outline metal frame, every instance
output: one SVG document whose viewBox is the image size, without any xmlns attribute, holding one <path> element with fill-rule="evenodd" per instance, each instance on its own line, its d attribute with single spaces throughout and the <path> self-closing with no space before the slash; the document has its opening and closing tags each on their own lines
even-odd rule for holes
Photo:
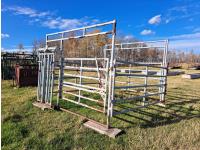
<svg viewBox="0 0 200 150">
<path fill-rule="evenodd" d="M 115 75 L 111 68 L 114 68 L 115 41 L 116 31 L 116 20 L 105 22 L 105 23 L 93 25 L 76 29 L 65 31 L 48 34 L 46 36 L 46 43 L 47 47 L 50 42 L 60 42 L 60 50 L 61 56 L 59 62 L 59 67 L 55 67 L 55 69 L 59 69 L 58 85 L 57 104 L 58 106 L 61 100 L 66 100 L 84 107 L 88 108 L 107 114 L 107 127 L 109 127 L 110 122 L 109 118 L 112 113 L 112 105 L 111 101 L 113 98 L 111 93 L 113 92 L 113 82 L 115 78 L 114 75 Z M 64 51 L 63 46 L 63 42 L 72 38 L 77 39 L 87 37 L 96 36 L 99 35 L 112 35 L 111 52 L 111 58 L 64 58 L 63 51 Z M 103 107 L 103 110 L 97 109 L 88 105 L 81 103 L 81 99 L 85 99 L 93 102 L 102 103 Z M 97 93 L 101 95 L 103 101 L 94 100 L 94 99 L 81 95 L 82 91 L 85 91 L 91 93 Z M 83 79 L 88 79 L 97 81 L 102 84 L 99 88 L 93 86 L 87 85 L 83 85 L 82 82 Z M 102 32 L 94 33 L 88 32 L 88 30 L 99 27 L 103 27 L 104 26 L 111 26 L 112 28 L 111 30 Z M 84 61 L 91 61 L 89 62 L 95 61 L 96 65 L 95 67 L 82 67 Z M 82 72 L 92 72 L 96 71 L 98 76 L 97 77 L 89 76 L 84 76 Z M 79 79 L 79 83 L 67 82 L 64 79 L 70 77 Z M 67 61 L 79 61 L 80 66 L 70 66 Z M 66 87 L 78 90 L 77 94 L 67 91 L 62 90 Z M 63 73 L 66 71 L 69 71 L 74 69 L 79 70 L 78 74 Z M 78 101 L 73 100 L 65 96 L 64 95 L 72 95 L 78 97 Z M 104 65 L 103 69 L 98 67 L 98 61 L 103 61 Z M 76 33 L 77 31 L 80 35 L 70 35 L 70 33 Z M 103 80 L 101 77 L 102 73 L 105 76 Z"/>
<path fill-rule="evenodd" d="M 110 125 L 111 117 L 115 115 L 131 111 L 133 109 L 128 109 L 117 112 L 114 109 L 117 103 L 128 101 L 128 102 L 139 98 L 143 98 L 143 105 L 138 107 L 139 108 L 145 107 L 157 103 L 163 103 L 165 99 L 167 78 L 167 62 L 168 40 L 143 42 L 123 43 L 115 43 L 116 33 L 116 20 L 108 22 L 85 27 L 71 30 L 53 33 L 46 35 L 46 50 L 50 42 L 60 42 L 59 54 L 60 52 L 59 65 L 57 66 L 48 65 L 51 66 L 50 71 L 59 70 L 58 79 L 58 91 L 54 92 L 53 88 L 55 87 L 54 80 L 56 77 L 56 75 L 50 77 L 50 83 L 47 77 L 47 79 L 50 84 L 50 88 L 48 86 L 46 91 L 51 88 L 50 95 L 47 95 L 47 98 L 51 97 L 50 101 L 45 99 L 45 102 L 48 102 L 51 106 L 52 97 L 53 93 L 57 93 L 57 106 L 59 106 L 60 102 L 65 100 L 90 109 L 106 114 L 107 118 L 107 129 Z M 76 39 L 93 36 L 102 35 L 108 35 L 106 34 L 112 35 L 111 40 L 111 44 L 106 45 L 104 48 L 104 58 L 64 58 L 63 52 L 64 50 L 63 44 L 65 40 L 68 40 L 72 38 Z M 161 62 L 149 62 L 127 61 L 122 60 L 117 58 L 117 52 L 120 50 L 126 51 L 127 50 L 131 50 L 150 49 L 148 48 L 163 49 L 163 56 Z M 143 88 L 143 95 L 130 97 L 125 99 L 116 99 L 116 90 L 124 90 L 131 91 L 137 88 Z M 86 31 L 98 27 L 108 26 L 106 25 L 112 25 L 112 29 L 110 31 L 106 31 L 97 33 L 93 33 Z M 82 103 L 82 99 L 90 101 L 97 103 L 102 104 L 103 109 L 99 109 L 86 104 Z M 140 74 L 136 73 L 130 68 L 135 65 L 138 66 L 145 66 L 145 74 Z M 96 100 L 82 94 L 84 91 L 90 93 L 97 93 L 101 96 L 103 100 Z M 131 81 L 132 78 L 140 78 L 144 79 L 144 83 L 142 84 L 133 85 Z M 160 100 L 151 103 L 147 103 L 147 98 L 158 95 Z M 149 72 L 152 67 L 160 70 L 160 75 L 150 75 Z M 120 73 L 119 72 L 127 69 L 118 67 L 119 64 L 125 64 L 129 66 L 128 72 Z M 155 93 L 148 92 L 148 87 L 158 87 L 159 91 Z M 127 82 L 117 81 L 117 78 L 121 76 L 127 77 Z M 149 84 L 148 81 L 150 79 L 156 80 L 160 82 L 157 84 Z M 165 44 L 163 45 L 148 45 L 145 43 L 158 43 L 160 42 Z M 90 66 L 84 66 L 84 62 L 89 62 L 96 65 Z M 96 82 L 94 83 L 85 83 L 84 80 L 91 80 Z M 42 85 L 38 84 L 38 93 L 42 87 L 47 85 Z M 100 68 L 98 64 L 99 62 L 103 62 L 104 66 Z M 69 35 L 75 32 L 79 33 L 79 35 Z M 71 99 L 69 95 L 76 97 L 78 99 Z M 84 72 L 89 72 L 91 75 L 84 75 Z M 43 77 L 39 76 L 38 83 L 40 82 Z M 118 83 L 125 84 L 125 85 L 119 87 Z M 108 50 L 110 52 L 110 56 L 108 58 L 107 54 Z M 38 99 L 41 99 L 41 95 L 39 93 L 38 95 Z M 45 59 L 42 54 L 40 60 Z M 65 80 L 66 78 L 69 79 L 73 78 L 73 80 Z M 92 75 L 96 71 L 96 76 Z M 55 61 L 53 56 L 52 62 Z M 65 111 L 70 112 L 69 109 Z M 51 63 L 47 61 L 47 64 Z M 42 91 L 41 89 L 41 93 L 45 93 Z M 65 110 L 63 107 L 61 110 Z M 67 90 L 64 88 L 68 88 Z"/>
<path fill-rule="evenodd" d="M 115 64 L 115 68 L 113 71 L 115 75 L 115 77 L 127 77 L 127 82 L 118 81 L 114 80 L 113 87 L 114 92 L 112 92 L 113 96 L 112 95 L 113 98 L 111 102 L 112 103 L 112 107 L 116 105 L 116 103 L 124 103 L 128 102 L 142 98 L 143 105 L 135 108 L 122 110 L 118 111 L 115 111 L 110 114 L 111 117 L 122 113 L 126 113 L 135 109 L 140 108 L 147 107 L 147 106 L 159 103 L 164 104 L 166 92 L 167 82 L 167 77 L 168 67 L 167 60 L 168 44 L 168 40 L 161 40 L 157 41 L 151 41 L 139 42 L 125 43 L 115 44 L 117 54 L 119 50 L 127 51 L 125 50 L 135 50 L 140 51 L 141 49 L 145 50 L 152 49 L 158 49 L 162 51 L 162 58 L 160 62 L 139 62 L 132 60 L 134 61 L 124 61 L 119 58 L 115 58 L 116 60 L 114 66 Z M 133 90 L 137 88 L 143 88 L 143 95 L 135 96 L 127 98 L 122 99 L 120 98 L 116 98 L 115 93 L 116 95 L 115 90 L 124 90 L 135 91 Z M 144 74 L 138 74 L 138 70 L 130 70 L 132 65 L 140 66 L 144 66 L 145 67 Z M 140 78 L 144 79 L 144 83 L 140 84 L 135 84 L 131 82 L 130 83 L 130 78 Z M 149 103 L 146 98 L 151 98 L 151 96 L 159 96 L 159 100 L 155 102 Z M 149 67 L 159 69 L 160 74 L 154 75 L 149 74 L 152 70 L 148 69 L 151 68 Z M 108 57 L 107 54 L 108 51 L 111 51 L 110 47 L 110 43 L 104 47 L 104 57 Z M 148 92 L 148 87 L 158 87 L 158 92 Z M 121 67 L 117 68 L 119 64 L 126 64 L 129 66 L 129 70 Z M 149 85 L 148 80 L 157 80 L 160 82 L 156 84 L 150 84 Z M 116 86 L 115 84 L 117 83 L 124 84 L 126 85 L 120 86 Z M 118 73 L 122 71 L 126 73 Z M 157 44 L 160 46 L 155 46 L 155 44 Z"/>
<path fill-rule="evenodd" d="M 54 47 L 46 49 L 39 49 L 38 58 L 38 62 L 39 66 L 38 71 L 38 80 L 37 97 L 37 101 L 39 101 L 39 102 L 51 105 L 52 101 L 53 90 L 54 82 L 54 61 L 55 63 L 54 56 L 54 52 L 56 48 Z"/>
</svg>

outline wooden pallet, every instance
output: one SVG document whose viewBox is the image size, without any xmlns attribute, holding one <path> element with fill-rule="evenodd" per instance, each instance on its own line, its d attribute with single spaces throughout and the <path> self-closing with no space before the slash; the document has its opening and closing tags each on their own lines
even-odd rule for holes
<svg viewBox="0 0 200 150">
<path fill-rule="evenodd" d="M 52 109 L 50 105 L 48 104 L 43 103 L 39 102 L 33 102 L 33 104 L 32 102 L 33 106 L 40 108 L 43 110 L 50 109 Z"/>
<path fill-rule="evenodd" d="M 88 121 L 84 123 L 84 126 L 94 130 L 101 134 L 102 134 L 106 135 L 112 138 L 115 138 L 118 134 L 122 132 L 122 130 L 115 128 L 108 128 L 104 125 L 97 122 L 92 121 Z"/>
</svg>

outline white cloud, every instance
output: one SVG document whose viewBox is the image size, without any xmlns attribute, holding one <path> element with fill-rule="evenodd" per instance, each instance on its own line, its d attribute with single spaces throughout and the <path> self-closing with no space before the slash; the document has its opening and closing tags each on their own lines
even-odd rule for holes
<svg viewBox="0 0 200 150">
<path fill-rule="evenodd" d="M 59 17 L 55 19 L 49 19 L 43 22 L 42 25 L 46 27 L 48 27 L 52 29 L 59 29 L 63 30 L 76 28 L 78 27 L 87 25 L 97 23 L 100 21 L 96 19 L 94 19 L 90 21 L 89 22 L 89 17 L 86 17 L 78 19 L 66 19 Z"/>
<path fill-rule="evenodd" d="M 36 23 L 45 27 L 47 27 L 51 29 L 61 29 L 59 30 L 68 29 L 77 28 L 77 27 L 89 25 L 94 24 L 100 22 L 98 21 L 100 20 L 89 17 L 85 16 L 85 17 L 79 19 L 75 18 L 65 18 L 61 17 L 49 12 L 50 11 L 40 11 L 27 7 L 13 6 L 9 6 L 11 7 L 7 7 L 3 10 L 8 11 L 9 11 L 16 15 L 23 15 L 31 18 L 29 21 L 30 24 L 32 24 Z"/>
<path fill-rule="evenodd" d="M 157 15 L 155 16 L 150 19 L 149 19 L 148 23 L 151 24 L 156 24 L 156 25 L 160 24 L 161 20 L 161 15 Z"/>
<path fill-rule="evenodd" d="M 50 15 L 50 12 L 46 11 L 48 12 L 40 12 L 34 9 L 27 7 L 13 6 L 9 7 L 8 6 L 5 10 L 9 11 L 7 10 L 14 12 L 14 14 L 19 15 L 26 15 L 30 17 L 42 17 Z"/>
<path fill-rule="evenodd" d="M 60 17 L 59 18 L 48 20 L 46 20 L 43 24 L 43 26 L 50 27 L 48 28 L 54 29 L 58 28 L 60 29 L 64 29 L 77 28 L 77 27 L 82 25 L 83 24 L 85 23 L 80 20 L 82 19 L 64 19 Z"/>
<path fill-rule="evenodd" d="M 168 20 L 173 21 L 177 20 L 186 19 L 190 21 L 194 21 L 192 20 L 197 19 L 199 20 L 200 13 L 199 11 L 200 7 L 200 3 L 199 1 L 195 1 L 195 2 L 188 3 L 187 5 L 179 5 L 168 9 L 165 13 L 164 17 L 163 17 L 165 21 L 165 23 L 168 23 L 167 19 Z"/>
<path fill-rule="evenodd" d="M 144 35 L 150 35 L 155 34 L 155 32 L 151 30 L 145 29 L 139 34 Z"/>
<path fill-rule="evenodd" d="M 5 38 L 9 38 L 11 36 L 8 34 L 1 33 L 1 37 L 2 39 Z"/>
<path fill-rule="evenodd" d="M 166 25 L 167 24 L 172 20 L 168 18 L 168 19 L 165 20 Z"/>
</svg>

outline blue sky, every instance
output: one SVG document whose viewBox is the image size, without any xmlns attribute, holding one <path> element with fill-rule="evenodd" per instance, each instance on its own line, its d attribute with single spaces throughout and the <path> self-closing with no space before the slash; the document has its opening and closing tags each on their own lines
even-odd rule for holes
<svg viewBox="0 0 200 150">
<path fill-rule="evenodd" d="M 91 0 L 61 0 L 57 1 L 49 0 L 2 0 L 2 9 L 1 13 L 2 17 L 2 27 L 1 31 L 2 45 L 2 49 L 6 50 L 11 49 L 15 49 L 19 43 L 23 43 L 26 48 L 30 48 L 34 39 L 38 39 L 45 38 L 45 34 L 74 28 L 83 26 L 117 19 L 117 27 L 118 35 L 122 36 L 126 39 L 134 37 L 140 40 L 170 39 L 170 48 L 184 50 L 188 51 L 192 49 L 196 52 L 200 52 L 200 0 L 126 0 L 122 1 L 106 0 L 97 1 Z"/>
</svg>

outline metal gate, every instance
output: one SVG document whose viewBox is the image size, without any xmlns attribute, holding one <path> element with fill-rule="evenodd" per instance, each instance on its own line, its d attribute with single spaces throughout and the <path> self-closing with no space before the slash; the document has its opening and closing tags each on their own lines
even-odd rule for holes
<svg viewBox="0 0 200 150">
<path fill-rule="evenodd" d="M 58 84 L 58 90 L 53 93 L 57 92 L 57 106 L 62 110 L 66 109 L 60 105 L 65 101 L 71 102 L 77 104 L 77 106 L 81 106 L 100 112 L 105 113 L 107 117 L 107 123 L 109 126 L 109 123 L 111 112 L 110 106 L 113 94 L 113 84 L 113 72 L 111 68 L 114 68 L 114 50 L 116 31 L 116 20 L 112 21 L 76 29 L 48 34 L 46 36 L 46 45 L 49 46 L 55 45 L 58 47 L 61 54 L 57 61 L 57 55 L 55 55 L 56 61 L 59 65 L 55 65 L 55 71 L 58 72 L 58 80 L 54 82 Z M 111 43 L 111 53 L 110 58 L 104 58 L 95 56 L 91 58 L 91 56 L 87 57 L 74 58 L 70 57 L 64 58 L 64 51 L 67 52 L 71 49 L 64 49 L 64 42 L 74 39 L 76 40 L 86 38 L 93 37 L 97 37 L 99 36 L 107 36 L 110 38 L 107 42 Z M 40 79 L 43 84 L 38 88 L 40 93 L 38 94 L 43 94 L 42 98 L 51 104 L 52 94 L 50 90 L 48 94 L 48 89 L 52 88 L 53 83 L 49 85 L 49 78 L 43 75 Z M 96 94 L 100 95 L 100 99 L 95 99 L 89 96 L 92 94 Z M 87 102 L 96 103 L 92 106 Z M 40 59 L 47 59 L 44 56 Z M 89 80 L 89 83 L 83 80 Z M 82 51 L 86 50 L 83 47 Z M 47 82 L 44 82 L 44 77 Z M 50 96 L 50 100 L 48 101 L 49 96 Z M 93 75 L 94 72 L 97 75 Z M 51 73 L 50 76 L 54 76 Z M 90 94 L 84 94 L 88 92 Z M 100 48 L 103 50 L 103 47 Z M 99 29 L 101 30 L 94 30 Z M 93 32 L 98 31 L 100 32 Z"/>
<path fill-rule="evenodd" d="M 168 66 L 167 62 L 168 40 L 161 40 L 157 41 L 134 42 L 115 44 L 116 53 L 115 58 L 115 69 L 113 70 L 114 78 L 112 86 L 113 90 L 110 109 L 111 111 L 111 117 L 120 114 L 126 113 L 134 110 L 140 108 L 146 107 L 151 105 L 158 104 L 164 107 L 165 95 L 166 95 L 167 79 Z M 110 45 L 106 45 L 104 49 L 104 56 L 109 58 L 109 53 L 107 53 L 111 51 Z M 121 57 L 117 55 L 121 53 Z M 122 57 L 124 55 L 129 55 L 125 57 Z M 140 54 L 143 53 L 143 55 Z"/>
<path fill-rule="evenodd" d="M 37 100 L 41 102 L 42 103 L 50 104 L 51 106 L 53 90 L 54 74 L 53 75 L 54 67 L 54 49 L 56 48 L 50 48 L 48 49 L 40 49 L 39 53 L 38 54 L 39 65 L 38 72 L 38 83 L 37 96 Z"/>
<path fill-rule="evenodd" d="M 66 101 L 74 103 L 82 107 L 85 107 L 100 112 L 105 113 L 107 118 L 107 126 L 109 127 L 111 117 L 116 115 L 125 113 L 131 111 L 136 108 L 130 108 L 129 106 L 133 106 L 133 102 L 140 100 L 143 104 L 137 107 L 140 108 L 158 103 L 163 103 L 165 99 L 167 78 L 167 59 L 168 41 L 161 41 L 139 42 L 115 44 L 116 28 L 116 21 L 114 20 L 109 22 L 76 29 L 49 34 L 46 35 L 46 44 L 49 46 L 55 43 L 59 49 L 59 56 L 54 55 L 55 48 L 44 50 L 39 53 L 39 64 L 38 87 L 38 101 L 52 105 L 52 99 L 53 93 L 57 93 L 57 107 L 63 102 Z M 103 58 L 98 58 L 94 57 L 90 58 L 81 57 L 71 58 L 65 58 L 64 53 L 64 41 L 67 41 L 71 39 L 81 39 L 86 37 L 99 36 L 102 35 L 109 35 L 109 44 L 104 47 L 104 54 Z M 95 33 L 90 30 L 97 27 L 101 28 L 108 25 L 112 25 L 112 29 L 106 28 L 106 31 L 102 31 Z M 125 55 L 134 56 L 134 57 L 128 60 L 118 57 L 118 53 L 123 51 Z M 94 93 L 100 95 L 101 99 L 95 99 L 89 96 Z M 58 90 L 53 92 L 53 87 L 57 84 L 58 86 Z M 54 85 L 54 78 L 58 75 L 58 80 Z M 129 92 L 129 95 L 124 96 L 123 91 Z M 150 57 L 150 52 L 158 55 Z M 96 104 L 94 105 L 89 105 L 89 101 Z M 150 90 L 153 86 L 157 89 Z M 59 74 L 53 74 L 54 70 Z M 154 100 L 154 96 L 157 96 L 156 101 Z M 132 67 L 139 67 L 139 69 L 135 69 Z M 151 73 L 156 71 L 156 75 Z M 70 48 L 65 50 L 68 52 Z M 106 55 L 108 51 L 110 55 Z M 58 65 L 54 65 L 55 61 Z M 102 106 L 100 109 L 98 104 Z M 81 50 L 85 50 L 83 47 Z"/>
<path fill-rule="evenodd" d="M 105 113 L 106 111 L 107 94 L 108 66 L 108 59 L 106 58 L 65 58 L 64 61 L 62 69 L 64 70 L 63 76 L 59 79 L 62 84 L 62 96 L 60 99 L 58 96 L 58 101 L 62 101 L 65 100 L 79 105 L 88 108 L 92 109 L 99 112 Z M 96 107 L 97 105 L 92 106 L 87 103 L 88 101 L 99 104 L 98 106 L 102 106 L 100 107 Z M 96 94 L 99 95 L 99 99 L 95 99 L 91 97 L 92 94 Z"/>
</svg>

